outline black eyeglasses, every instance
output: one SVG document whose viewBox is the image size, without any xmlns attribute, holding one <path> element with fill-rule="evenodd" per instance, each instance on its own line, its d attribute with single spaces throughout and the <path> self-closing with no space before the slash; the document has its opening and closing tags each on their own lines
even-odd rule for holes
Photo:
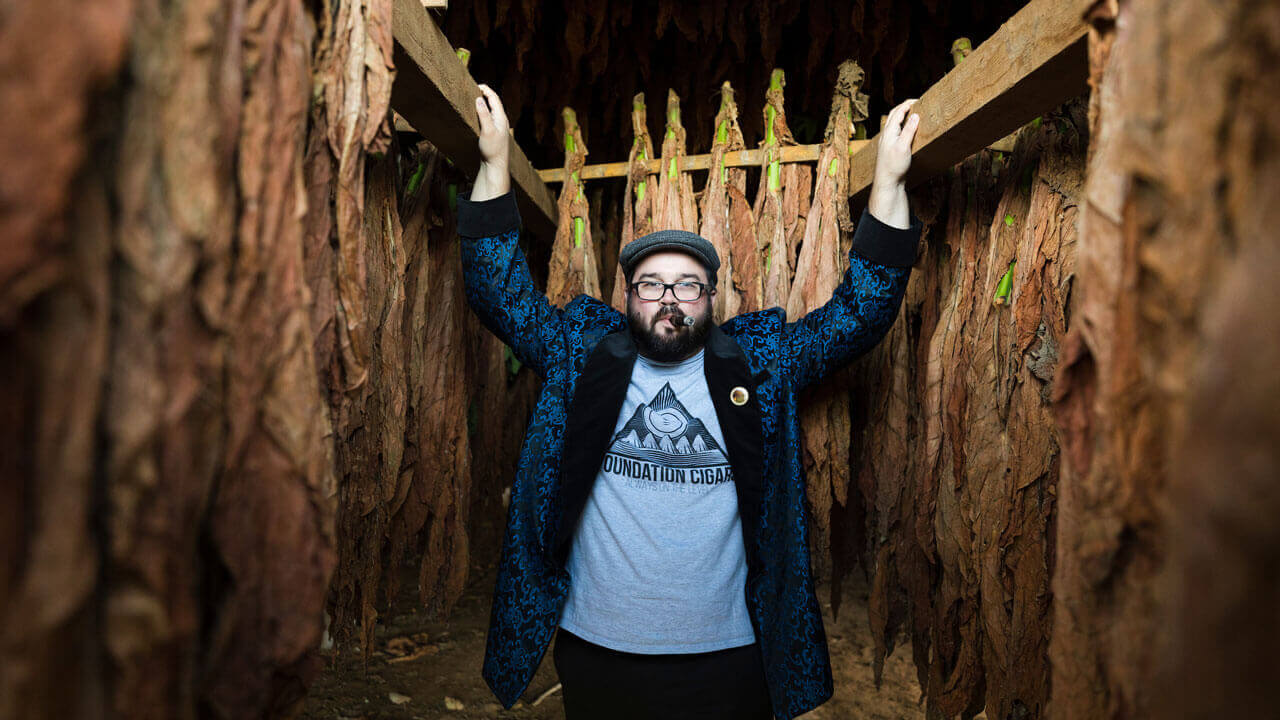
<svg viewBox="0 0 1280 720">
<path fill-rule="evenodd" d="M 693 302 L 699 299 L 705 290 L 709 294 L 714 294 L 715 288 L 700 282 L 684 281 L 673 283 L 665 283 L 653 281 L 641 281 L 633 283 L 630 286 L 641 300 L 654 301 L 662 299 L 669 288 L 676 300 L 682 302 Z"/>
</svg>

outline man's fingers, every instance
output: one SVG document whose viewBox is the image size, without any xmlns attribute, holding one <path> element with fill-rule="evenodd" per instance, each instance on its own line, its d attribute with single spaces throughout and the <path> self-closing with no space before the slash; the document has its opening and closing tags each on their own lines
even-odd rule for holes
<svg viewBox="0 0 1280 720">
<path fill-rule="evenodd" d="M 919 99 L 908 99 L 897 106 L 891 111 L 888 125 L 892 125 L 895 134 L 899 133 L 903 128 L 906 115 L 914 104 Z"/>
<path fill-rule="evenodd" d="M 479 88 L 488 103 L 490 110 L 495 118 L 505 118 L 505 111 L 500 99 L 496 92 L 486 85 L 480 83 Z"/>
<path fill-rule="evenodd" d="M 898 140 L 909 148 L 913 141 L 920 122 L 920 115 L 912 113 L 908 118 L 904 124 L 901 135 Z"/>
<path fill-rule="evenodd" d="M 886 121 L 884 130 L 888 132 L 890 137 L 896 138 L 901 131 L 903 121 L 903 117 L 907 109 L 907 103 L 902 103 L 892 109 L 889 114 Z"/>
<path fill-rule="evenodd" d="M 489 131 L 492 127 L 494 122 L 488 105 L 484 97 L 477 97 L 475 102 L 477 114 L 482 133 Z"/>
</svg>

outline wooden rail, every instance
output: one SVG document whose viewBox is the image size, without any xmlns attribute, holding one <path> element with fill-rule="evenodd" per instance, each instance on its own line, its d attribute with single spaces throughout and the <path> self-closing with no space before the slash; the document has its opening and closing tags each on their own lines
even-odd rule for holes
<svg viewBox="0 0 1280 720">
<path fill-rule="evenodd" d="M 913 109 L 922 118 L 913 145 L 913 159 L 906 180 L 910 187 L 937 175 L 967 157 L 997 141 L 1044 112 L 1087 90 L 1088 64 L 1085 13 L 1095 0 L 1031 0 L 964 60 L 923 94 Z M 874 141 L 857 153 L 850 164 L 850 195 L 856 204 L 866 203 L 878 153 Z"/>
<path fill-rule="evenodd" d="M 813 145 L 780 146 L 779 161 L 783 163 L 814 162 L 819 158 L 822 146 L 818 143 Z M 604 164 L 588 165 L 583 168 L 579 176 L 583 181 L 613 177 L 626 177 L 628 162 L 614 162 Z M 724 156 L 724 166 L 729 167 L 760 166 L 764 161 L 764 151 L 760 149 L 727 152 Z M 710 170 L 713 158 L 711 154 L 685 156 L 679 167 L 680 171 Z M 561 168 L 538 170 L 539 175 L 546 183 L 560 183 L 564 181 L 564 170 Z M 652 173 L 658 173 L 662 166 L 662 159 L 652 159 L 647 162 L 647 170 Z M 867 141 L 855 141 L 850 142 L 851 149 L 860 149 Z"/>
<path fill-rule="evenodd" d="M 466 173 L 475 175 L 480 161 L 478 146 L 479 126 L 474 107 L 475 98 L 481 96 L 478 87 L 420 0 L 393 0 L 394 61 L 397 71 L 392 90 L 392 107 L 414 128 Z M 521 149 L 513 142 L 510 149 L 509 165 L 513 187 L 525 227 L 533 234 L 549 242 L 554 238 L 557 218 L 555 199 Z"/>
</svg>

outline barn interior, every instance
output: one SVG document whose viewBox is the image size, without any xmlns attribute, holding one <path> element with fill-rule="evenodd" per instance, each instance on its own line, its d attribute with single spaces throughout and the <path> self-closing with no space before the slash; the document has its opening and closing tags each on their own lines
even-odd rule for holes
<svg viewBox="0 0 1280 720">
<path fill-rule="evenodd" d="M 465 295 L 456 211 L 477 170 L 476 82 L 497 90 L 513 122 L 512 180 L 524 224 L 520 244 L 537 285 L 560 305 L 582 293 L 618 305 L 618 250 L 648 230 L 675 227 L 703 233 L 732 259 L 718 318 L 778 306 L 793 320 L 831 297 L 868 194 L 881 119 L 898 102 L 917 97 L 921 124 L 908 181 L 912 211 L 925 226 L 900 314 L 880 344 L 801 399 L 810 560 L 833 657 L 836 695 L 804 718 L 1268 718 L 1280 700 L 1271 651 L 1280 640 L 1280 372 L 1280 203 L 1280 6 L 1259 0 L 1050 0 L 634 3 L 408 0 L 16 0 L 0 11 L 0 376 L 5 377 L 0 532 L 0 716 L 16 718 L 562 718 L 550 655 L 517 705 L 501 708 L 480 678 L 480 660 L 521 439 L 543 382 L 475 318 Z"/>
</svg>

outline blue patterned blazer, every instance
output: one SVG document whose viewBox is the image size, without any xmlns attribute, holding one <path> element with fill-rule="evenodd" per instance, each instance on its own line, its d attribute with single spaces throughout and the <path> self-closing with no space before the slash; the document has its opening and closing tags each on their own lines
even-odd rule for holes
<svg viewBox="0 0 1280 720">
<path fill-rule="evenodd" d="M 855 232 L 848 269 L 830 301 L 796 321 L 787 322 L 782 308 L 742 314 L 710 330 L 704 358 L 706 380 L 726 443 L 735 482 L 747 560 L 746 605 L 761 650 L 774 714 L 790 719 L 823 703 L 834 691 L 827 644 L 812 578 L 808 548 L 808 519 L 797 407 L 797 393 L 874 346 L 890 328 L 901 302 L 922 227 L 914 217 L 910 230 L 893 229 L 864 212 Z M 535 287 L 518 242 L 520 219 L 512 194 L 476 203 L 460 197 L 458 218 L 466 298 L 482 322 L 511 348 L 516 357 L 545 380 L 527 427 L 512 488 L 483 665 L 483 676 L 503 705 L 510 708 L 529 685 L 554 635 L 572 581 L 564 566 L 575 528 L 599 469 L 626 392 L 637 351 L 625 315 L 597 299 L 582 294 L 560 309 Z M 731 404 L 729 392 L 740 385 L 750 392 L 746 405 Z"/>
</svg>

